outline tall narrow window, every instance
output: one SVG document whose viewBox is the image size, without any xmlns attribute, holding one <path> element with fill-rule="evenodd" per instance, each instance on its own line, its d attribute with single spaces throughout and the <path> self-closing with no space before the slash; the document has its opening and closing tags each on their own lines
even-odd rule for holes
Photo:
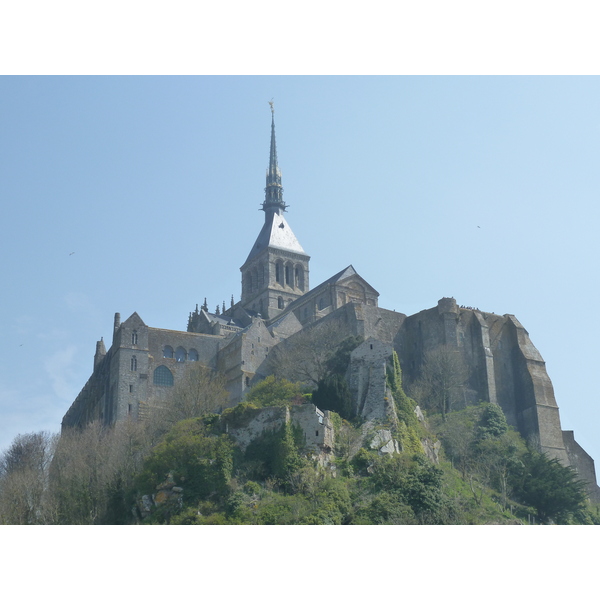
<svg viewBox="0 0 600 600">
<path fill-rule="evenodd" d="M 130 365 L 131 371 L 137 371 L 137 360 L 136 356 L 132 356 L 131 361 L 131 367 Z"/>
<path fill-rule="evenodd" d="M 278 302 L 278 307 L 279 309 L 283 309 L 284 307 L 284 302 L 282 297 L 281 296 L 277 298 Z"/>
<path fill-rule="evenodd" d="M 187 354 L 185 349 L 181 347 L 178 347 L 175 352 L 175 358 L 177 362 L 185 362 L 186 358 L 187 358 Z"/>
<path fill-rule="evenodd" d="M 286 285 L 292 285 L 291 282 L 291 278 L 290 267 L 291 266 L 287 265 L 285 267 L 285 281 Z"/>
<path fill-rule="evenodd" d="M 135 329 L 132 333 L 132 342 L 131 340 L 132 345 L 137 345 L 138 341 L 138 334 L 136 330 Z"/>
</svg>

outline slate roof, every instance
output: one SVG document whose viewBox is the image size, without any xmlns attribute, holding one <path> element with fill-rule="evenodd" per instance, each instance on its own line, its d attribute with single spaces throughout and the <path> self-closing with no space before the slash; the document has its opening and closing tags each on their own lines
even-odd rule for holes
<svg viewBox="0 0 600 600">
<path fill-rule="evenodd" d="M 270 212 L 265 215 L 265 222 L 246 260 L 246 263 L 267 247 L 271 247 L 289 251 L 298 254 L 306 255 L 306 254 L 283 215 L 275 212 Z"/>
</svg>

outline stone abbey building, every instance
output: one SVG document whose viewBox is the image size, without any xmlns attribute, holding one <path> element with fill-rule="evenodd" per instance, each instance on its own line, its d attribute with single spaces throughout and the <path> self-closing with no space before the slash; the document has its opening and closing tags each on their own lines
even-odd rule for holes
<svg viewBox="0 0 600 600">
<path fill-rule="evenodd" d="M 359 415 L 375 414 L 387 395 L 384 362 L 394 349 L 398 354 L 406 382 L 417 380 L 426 354 L 441 345 L 460 353 L 469 370 L 464 391 L 465 404 L 483 401 L 499 404 L 511 425 L 541 450 L 576 468 L 582 478 L 588 481 L 591 496 L 599 500 L 593 460 L 576 442 L 572 431 L 562 431 L 557 403 L 542 357 L 515 316 L 495 314 L 458 306 L 454 298 L 443 298 L 433 307 L 410 316 L 378 307 L 378 292 L 349 265 L 311 290 L 309 276 L 309 258 L 285 218 L 286 207 L 277 158 L 274 119 L 272 115 L 269 165 L 266 177 L 265 197 L 262 208 L 266 220 L 241 269 L 241 301 L 210 313 L 206 304 L 190 313 L 186 332 L 149 327 L 136 312 L 121 322 L 118 312 L 115 316 L 112 342 L 108 351 L 103 340 L 97 342 L 92 375 L 63 418 L 62 428 L 82 426 L 98 419 L 107 426 L 121 420 L 142 418 L 145 407 L 169 401 L 190 366 L 197 362 L 225 375 L 232 405 L 239 403 L 248 388 L 277 369 L 271 357 L 274 349 L 285 352 L 303 332 L 315 331 L 335 325 L 340 336 L 359 335 L 366 341 L 353 352 L 348 377 Z"/>
</svg>

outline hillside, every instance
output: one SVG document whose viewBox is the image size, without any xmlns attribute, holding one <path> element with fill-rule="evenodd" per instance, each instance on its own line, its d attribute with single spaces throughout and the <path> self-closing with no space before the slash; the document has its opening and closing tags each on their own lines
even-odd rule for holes
<svg viewBox="0 0 600 600">
<path fill-rule="evenodd" d="M 330 372 L 312 392 L 291 381 L 270 377 L 252 389 L 245 402 L 216 414 L 220 381 L 204 379 L 201 388 L 210 394 L 181 394 L 170 407 L 150 412 L 142 423 L 124 422 L 107 429 L 97 424 L 64 433 L 60 440 L 42 433 L 19 436 L 0 460 L 0 522 L 7 524 L 407 524 L 599 524 L 599 508 L 586 499 L 584 483 L 578 481 L 574 470 L 528 447 L 497 406 L 481 402 L 459 411 L 423 410 L 404 392 L 397 357 L 388 365 L 389 417 L 369 421 L 352 415 L 345 380 L 335 377 L 335 370 L 343 367 L 347 346 L 330 359 Z"/>
</svg>

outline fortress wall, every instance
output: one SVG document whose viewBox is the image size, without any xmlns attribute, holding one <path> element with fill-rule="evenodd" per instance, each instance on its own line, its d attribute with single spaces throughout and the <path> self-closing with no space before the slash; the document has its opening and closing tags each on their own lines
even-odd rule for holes
<svg viewBox="0 0 600 600">
<path fill-rule="evenodd" d="M 62 421 L 61 428 L 63 432 L 66 428 L 83 426 L 95 420 L 102 420 L 104 423 L 104 409 L 106 401 L 106 390 L 109 377 L 110 361 L 110 356 L 108 352 L 98 365 L 64 416 Z"/>
<path fill-rule="evenodd" d="M 564 464 L 568 464 L 568 457 L 564 445 L 558 408 L 555 398 L 552 384 L 546 371 L 545 364 L 540 354 L 531 342 L 527 332 L 513 315 L 506 315 L 508 328 L 512 330 L 514 343 L 513 354 L 513 361 L 515 388 L 515 406 L 519 431 L 526 439 L 551 456 L 557 458 Z"/>
<path fill-rule="evenodd" d="M 497 402 L 502 409 L 509 425 L 519 429 L 519 422 L 517 417 L 515 371 L 515 359 L 514 355 L 517 342 L 513 330 L 509 326 L 506 317 L 495 316 L 491 322 L 489 327 L 491 348 L 494 359 L 494 378 Z"/>
<path fill-rule="evenodd" d="M 577 471 L 578 476 L 586 482 L 586 490 L 590 498 L 594 502 L 600 502 L 600 489 L 597 484 L 594 461 L 590 455 L 576 442 L 573 431 L 562 431 L 564 445 L 566 449 L 570 465 Z"/>
</svg>

